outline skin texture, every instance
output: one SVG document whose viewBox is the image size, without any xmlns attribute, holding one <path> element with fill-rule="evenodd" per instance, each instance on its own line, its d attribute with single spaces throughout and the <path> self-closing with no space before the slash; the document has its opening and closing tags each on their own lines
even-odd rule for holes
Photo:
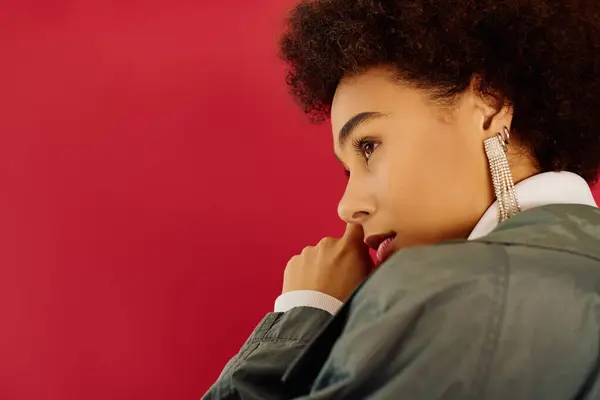
<svg viewBox="0 0 600 400">
<path fill-rule="evenodd" d="M 445 240 L 466 238 L 486 210 L 495 200 L 483 141 L 511 126 L 512 110 L 496 99 L 483 97 L 469 88 L 451 105 L 442 105 L 422 90 L 398 81 L 390 68 L 378 67 L 343 79 L 335 92 L 331 115 L 334 153 L 349 173 L 348 183 L 338 208 L 338 214 L 349 226 L 341 239 L 325 238 L 315 246 L 309 246 L 288 262 L 284 276 L 283 293 L 295 290 L 316 290 L 344 300 L 373 270 L 366 244 L 374 236 L 395 232 L 392 244 L 393 251 L 412 246 L 434 244 Z M 515 183 L 538 173 L 535 161 L 513 136 L 507 154 Z M 367 111 L 382 114 L 366 119 L 341 135 L 344 126 L 356 116 Z"/>
<path fill-rule="evenodd" d="M 347 224 L 346 230 L 343 236 L 339 239 L 327 237 L 321 240 L 317 246 L 310 246 L 305 248 L 300 255 L 294 256 L 288 263 L 284 274 L 283 293 L 296 290 L 311 290 L 325 293 L 342 301 L 366 278 L 373 269 L 373 265 L 366 246 L 362 243 L 363 233 L 361 226 L 357 224 Z"/>
<path fill-rule="evenodd" d="M 395 244 L 396 248 L 435 243 L 449 239 L 466 238 L 494 199 L 488 164 L 483 145 L 484 140 L 502 131 L 504 126 L 510 129 L 512 116 L 509 107 L 496 108 L 469 89 L 451 106 L 439 106 L 425 92 L 394 81 L 392 72 L 384 68 L 375 68 L 361 75 L 342 80 L 336 92 L 332 106 L 332 126 L 334 150 L 350 174 L 346 190 L 339 204 L 338 213 L 343 221 L 362 225 L 366 237 L 393 231 L 397 233 Z M 518 151 L 518 145 L 513 140 L 509 150 L 514 177 L 517 182 L 535 173 L 534 161 Z M 355 115 L 367 111 L 381 112 L 387 116 L 366 121 L 356 127 L 342 146 L 339 139 L 339 133 L 345 123 Z M 354 144 L 368 138 L 358 150 Z"/>
</svg>

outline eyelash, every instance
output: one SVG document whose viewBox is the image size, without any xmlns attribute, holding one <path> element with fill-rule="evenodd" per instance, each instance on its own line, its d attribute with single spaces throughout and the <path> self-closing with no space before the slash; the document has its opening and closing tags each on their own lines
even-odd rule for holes
<svg viewBox="0 0 600 400">
<path fill-rule="evenodd" d="M 352 145 L 354 149 L 360 156 L 364 158 L 366 164 L 368 164 L 370 158 L 375 150 L 379 144 L 376 140 L 371 138 L 365 137 L 363 138 L 357 138 L 353 140 Z M 371 155 L 367 156 L 364 147 L 368 145 L 372 146 Z M 350 171 L 345 169 L 345 174 L 348 179 L 350 176 Z"/>
<path fill-rule="evenodd" d="M 364 158 L 366 163 L 368 163 L 370 158 L 375 150 L 379 144 L 372 138 L 365 137 L 363 138 L 356 138 L 353 142 L 353 147 L 358 154 Z M 366 150 L 366 146 L 372 146 L 371 154 L 367 156 Z"/>
</svg>

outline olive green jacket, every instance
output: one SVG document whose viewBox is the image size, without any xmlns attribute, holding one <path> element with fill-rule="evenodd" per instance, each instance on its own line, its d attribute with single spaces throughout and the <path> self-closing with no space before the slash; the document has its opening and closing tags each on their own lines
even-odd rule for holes
<svg viewBox="0 0 600 400">
<path fill-rule="evenodd" d="M 600 209 L 579 205 L 549 205 L 523 212 L 500 225 L 489 235 L 473 241 L 457 241 L 399 251 L 358 288 L 334 317 L 316 308 L 298 307 L 284 313 L 270 313 L 261 322 L 239 352 L 227 365 L 204 399 L 411 399 L 457 399 L 538 400 L 600 399 Z"/>
</svg>

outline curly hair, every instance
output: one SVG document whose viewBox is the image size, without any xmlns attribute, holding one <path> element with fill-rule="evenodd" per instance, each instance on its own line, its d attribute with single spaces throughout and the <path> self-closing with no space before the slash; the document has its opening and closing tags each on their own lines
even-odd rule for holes
<svg viewBox="0 0 600 400">
<path fill-rule="evenodd" d="M 292 94 L 315 122 L 322 121 L 330 116 L 331 104 L 337 86 L 343 76 L 356 74 L 376 66 L 385 65 L 393 67 L 402 78 L 424 89 L 433 90 L 438 99 L 451 100 L 470 86 L 473 77 L 477 75 L 481 94 L 497 94 L 514 108 L 512 128 L 535 157 L 542 172 L 568 170 L 578 174 L 589 182 L 595 182 L 600 168 L 600 1 L 593 0 L 303 0 L 290 12 L 280 44 L 281 56 L 288 66 L 286 81 Z"/>
</svg>

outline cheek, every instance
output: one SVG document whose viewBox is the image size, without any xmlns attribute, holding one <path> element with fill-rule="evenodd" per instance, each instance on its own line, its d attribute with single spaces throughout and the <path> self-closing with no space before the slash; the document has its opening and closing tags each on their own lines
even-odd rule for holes
<svg viewBox="0 0 600 400">
<path fill-rule="evenodd" d="M 443 179 L 440 179 L 440 170 L 444 170 L 445 158 L 446 156 L 443 151 L 438 151 L 439 147 L 434 148 L 422 140 L 412 140 L 397 145 L 389 151 L 385 158 L 378 167 L 379 184 L 384 188 L 382 191 L 390 206 L 396 209 L 402 209 L 413 208 L 422 202 L 422 198 L 437 194 Z"/>
<path fill-rule="evenodd" d="M 474 148 L 472 143 L 464 143 L 459 136 L 448 127 L 441 126 L 434 129 L 435 134 L 424 133 L 408 138 L 392 147 L 383 162 L 381 174 L 385 184 L 389 187 L 389 195 L 392 201 L 413 206 L 444 203 L 449 204 L 462 201 L 464 197 L 476 190 L 480 180 L 481 171 L 485 169 L 485 165 L 481 160 L 482 149 Z"/>
<path fill-rule="evenodd" d="M 381 174 L 381 178 L 379 182 L 382 188 L 382 200 L 394 214 L 413 209 L 420 203 L 419 199 L 431 191 L 428 187 L 431 185 L 435 187 L 435 183 L 427 178 L 429 174 L 428 170 L 419 165 L 417 160 L 410 156 L 408 157 L 396 157 L 390 158 Z"/>
<path fill-rule="evenodd" d="M 403 240 L 409 245 L 417 243 L 431 243 L 449 238 L 462 237 L 468 231 L 470 223 L 477 220 L 487 206 L 487 200 L 480 195 L 482 182 L 481 175 L 485 168 L 480 159 L 480 149 L 470 148 L 460 141 L 442 138 L 433 142 L 422 139 L 411 140 L 410 146 L 405 145 L 406 141 L 390 150 L 377 166 L 377 184 L 381 210 L 388 221 L 393 221 L 395 230 L 402 233 Z M 452 138 L 452 132 L 448 132 L 448 138 Z"/>
</svg>

